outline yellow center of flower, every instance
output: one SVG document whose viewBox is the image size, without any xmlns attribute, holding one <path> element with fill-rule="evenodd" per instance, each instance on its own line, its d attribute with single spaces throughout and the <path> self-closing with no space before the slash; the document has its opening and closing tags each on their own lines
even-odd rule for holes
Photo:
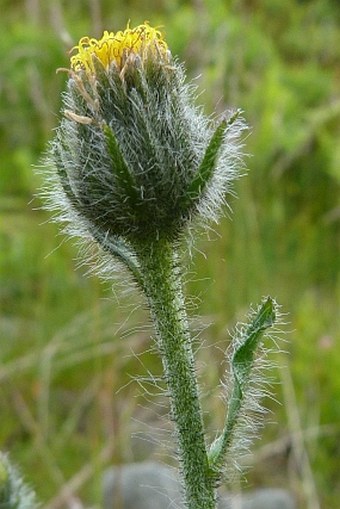
<svg viewBox="0 0 340 509">
<path fill-rule="evenodd" d="M 105 31 L 101 39 L 97 39 L 86 37 L 81 38 L 78 45 L 72 49 L 78 51 L 70 58 L 71 67 L 75 72 L 83 70 L 90 73 L 95 73 L 95 60 L 99 60 L 107 71 L 112 63 L 121 71 L 128 59 L 132 57 L 139 56 L 143 62 L 150 56 L 159 60 L 168 58 L 169 51 L 166 43 L 160 31 L 150 26 L 147 22 L 132 29 L 128 26 L 124 31 L 120 31 L 116 33 Z"/>
</svg>

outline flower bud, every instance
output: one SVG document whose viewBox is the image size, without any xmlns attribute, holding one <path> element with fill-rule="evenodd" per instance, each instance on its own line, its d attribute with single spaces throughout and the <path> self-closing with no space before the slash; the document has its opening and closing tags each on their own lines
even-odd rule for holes
<svg viewBox="0 0 340 509">
<path fill-rule="evenodd" d="M 62 219 L 71 222 L 76 219 L 94 239 L 120 237 L 133 244 L 163 238 L 172 239 L 177 237 L 191 218 L 197 214 L 209 219 L 214 219 L 237 172 L 235 167 L 240 164 L 239 136 L 244 126 L 238 112 L 215 125 L 194 104 L 193 87 L 185 83 L 183 67 L 173 58 L 160 32 L 146 23 L 135 28 L 115 33 L 104 32 L 102 39 L 82 38 L 75 48 L 71 61 L 67 90 L 64 96 L 64 115 L 52 146 L 52 160 L 61 185 L 62 204 L 54 198 L 55 208 L 63 210 Z"/>
<path fill-rule="evenodd" d="M 0 452 L 0 508 L 7 509 L 37 509 L 39 505 L 35 493 L 24 481 L 20 473 L 16 467 L 12 465 L 10 461 L 6 455 Z"/>
</svg>

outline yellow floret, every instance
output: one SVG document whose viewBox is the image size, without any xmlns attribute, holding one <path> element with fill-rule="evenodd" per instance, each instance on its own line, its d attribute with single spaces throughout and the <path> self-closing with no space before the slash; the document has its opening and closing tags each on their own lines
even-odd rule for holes
<svg viewBox="0 0 340 509">
<path fill-rule="evenodd" d="M 169 53 L 168 47 L 160 31 L 152 27 L 146 22 L 132 29 L 128 27 L 123 31 L 119 31 L 116 33 L 105 31 L 101 39 L 85 37 L 81 38 L 78 44 L 72 49 L 78 51 L 70 58 L 71 67 L 75 72 L 83 70 L 91 73 L 95 72 L 94 59 L 98 59 L 107 71 L 112 63 L 120 70 L 122 70 L 127 59 L 132 56 L 139 56 L 143 61 L 150 56 L 157 59 L 166 59 Z"/>
</svg>

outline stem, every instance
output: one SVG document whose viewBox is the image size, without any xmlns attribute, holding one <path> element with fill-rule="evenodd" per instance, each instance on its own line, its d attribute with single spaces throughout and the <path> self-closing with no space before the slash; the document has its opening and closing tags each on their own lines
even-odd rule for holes
<svg viewBox="0 0 340 509">
<path fill-rule="evenodd" d="M 216 497 L 213 481 L 209 473 L 209 468 L 204 436 L 204 431 L 202 415 L 200 404 L 190 335 L 188 327 L 183 295 L 181 279 L 173 245 L 166 241 L 160 240 L 145 246 L 139 253 L 139 259 L 143 276 L 144 288 L 149 304 L 157 335 L 157 340 L 162 359 L 164 372 L 170 396 L 171 410 L 172 417 L 176 424 L 181 470 L 187 505 L 188 509 L 216 509 Z"/>
</svg>

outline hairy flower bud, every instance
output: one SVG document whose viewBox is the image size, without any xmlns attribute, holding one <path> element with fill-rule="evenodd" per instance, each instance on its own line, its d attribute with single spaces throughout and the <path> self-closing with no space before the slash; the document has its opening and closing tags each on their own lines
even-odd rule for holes
<svg viewBox="0 0 340 509">
<path fill-rule="evenodd" d="M 7 509 L 37 509 L 39 505 L 35 493 L 24 481 L 18 469 L 14 466 L 12 464 L 6 455 L 0 452 L 0 508 Z"/>
<path fill-rule="evenodd" d="M 146 24 L 116 34 L 105 32 L 100 40 L 85 38 L 81 39 L 72 57 L 67 90 L 64 96 L 64 115 L 52 146 L 52 160 L 61 185 L 59 196 L 55 201 L 56 208 L 63 211 L 62 220 L 77 222 L 95 239 L 121 238 L 133 244 L 147 240 L 176 238 L 193 216 L 199 214 L 205 218 L 215 219 L 230 184 L 237 174 L 236 167 L 240 163 L 239 150 L 239 135 L 244 127 L 238 111 L 216 125 L 194 105 L 193 87 L 186 84 L 183 68 L 172 56 L 160 32 Z"/>
</svg>

